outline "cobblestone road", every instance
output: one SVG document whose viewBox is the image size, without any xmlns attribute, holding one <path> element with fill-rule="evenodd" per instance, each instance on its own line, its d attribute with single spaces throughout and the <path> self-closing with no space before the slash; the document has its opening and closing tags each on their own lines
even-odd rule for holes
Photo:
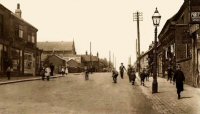
<svg viewBox="0 0 200 114">
<path fill-rule="evenodd" d="M 136 86 L 133 86 L 128 82 L 128 78 L 123 79 L 119 79 L 117 84 L 112 83 L 111 73 L 98 73 L 90 75 L 90 81 L 85 81 L 82 74 L 71 74 L 65 77 L 61 78 L 53 79 L 49 82 L 40 80 L 36 81 L 27 82 L 4 85 L 1 85 L 0 88 L 1 93 L 0 96 L 0 114 L 157 114 L 157 112 L 152 108 L 152 104 L 142 92 L 141 87 L 136 84 Z"/>
</svg>

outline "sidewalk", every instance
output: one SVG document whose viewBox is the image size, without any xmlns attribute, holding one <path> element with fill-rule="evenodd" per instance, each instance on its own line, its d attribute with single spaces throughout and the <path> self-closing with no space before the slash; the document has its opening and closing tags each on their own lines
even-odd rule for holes
<svg viewBox="0 0 200 114">
<path fill-rule="evenodd" d="M 10 80 L 6 79 L 8 78 L 4 76 L 2 77 L 0 77 L 0 85 L 14 83 L 23 82 L 28 81 L 41 80 L 42 79 L 41 76 L 20 76 L 16 77 L 18 76 L 13 77 L 12 76 Z M 56 75 L 51 77 L 52 78 L 57 78 L 62 77 L 64 76 Z"/>
<path fill-rule="evenodd" d="M 200 114 L 200 90 L 199 88 L 195 88 L 185 84 L 184 86 L 184 90 L 181 94 L 181 97 L 183 97 L 179 100 L 177 99 L 176 86 L 171 83 L 165 79 L 163 78 L 158 77 L 158 93 L 152 94 L 152 83 L 153 79 L 154 78 L 150 77 L 149 81 L 145 81 L 145 86 L 141 86 L 139 77 L 137 75 L 137 83 L 140 87 L 142 91 L 145 95 L 150 101 L 152 103 L 152 107 L 156 110 L 162 114 Z"/>
</svg>

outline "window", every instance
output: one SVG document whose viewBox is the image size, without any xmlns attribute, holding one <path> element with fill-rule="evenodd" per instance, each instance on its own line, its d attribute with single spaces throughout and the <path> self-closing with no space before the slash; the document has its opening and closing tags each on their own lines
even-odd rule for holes
<svg viewBox="0 0 200 114">
<path fill-rule="evenodd" d="M 35 33 L 32 33 L 32 37 L 31 40 L 32 38 L 32 43 L 35 43 Z"/>
<path fill-rule="evenodd" d="M 19 38 L 23 38 L 23 26 L 21 25 L 19 25 Z"/>
<path fill-rule="evenodd" d="M 28 38 L 27 41 L 30 42 L 31 42 L 31 36 L 32 35 L 28 34 Z"/>
<path fill-rule="evenodd" d="M 0 13 L 0 36 L 2 36 L 3 32 L 3 17 Z"/>
</svg>

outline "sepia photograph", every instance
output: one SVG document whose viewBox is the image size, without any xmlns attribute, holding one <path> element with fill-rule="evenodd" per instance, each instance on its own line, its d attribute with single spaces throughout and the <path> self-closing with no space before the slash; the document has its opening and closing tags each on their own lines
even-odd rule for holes
<svg viewBox="0 0 200 114">
<path fill-rule="evenodd" d="M 0 0 L 0 114 L 200 114 L 200 18 L 200 0 Z"/>
</svg>

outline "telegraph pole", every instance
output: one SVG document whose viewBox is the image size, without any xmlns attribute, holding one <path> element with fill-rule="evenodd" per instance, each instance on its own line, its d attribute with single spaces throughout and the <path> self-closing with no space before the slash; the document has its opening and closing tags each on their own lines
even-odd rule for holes
<svg viewBox="0 0 200 114">
<path fill-rule="evenodd" d="M 109 51 L 109 70 L 112 70 L 110 69 L 111 67 L 111 51 Z"/>
<path fill-rule="evenodd" d="M 92 66 L 92 60 L 91 47 L 91 41 L 90 43 L 90 69 Z"/>
<path fill-rule="evenodd" d="M 139 77 L 140 75 L 140 32 L 139 25 L 139 21 L 142 21 L 143 20 L 142 13 L 143 12 L 138 12 L 138 11 L 135 13 L 133 13 L 133 21 L 137 21 L 137 43 L 138 41 L 137 46 L 139 47 L 135 49 L 138 49 L 137 57 L 137 61 L 138 73 Z"/>
</svg>

